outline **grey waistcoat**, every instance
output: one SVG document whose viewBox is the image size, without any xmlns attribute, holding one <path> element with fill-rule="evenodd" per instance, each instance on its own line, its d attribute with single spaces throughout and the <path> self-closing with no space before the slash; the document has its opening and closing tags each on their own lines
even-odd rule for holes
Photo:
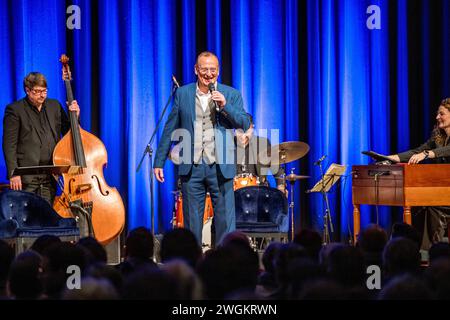
<svg viewBox="0 0 450 320">
<path fill-rule="evenodd" d="M 215 137 L 214 132 L 215 112 L 214 105 L 211 101 L 206 109 L 205 113 L 197 96 L 195 106 L 196 114 L 194 126 L 194 163 L 201 163 L 203 157 L 206 163 L 212 163 L 216 161 L 215 150 Z"/>
</svg>

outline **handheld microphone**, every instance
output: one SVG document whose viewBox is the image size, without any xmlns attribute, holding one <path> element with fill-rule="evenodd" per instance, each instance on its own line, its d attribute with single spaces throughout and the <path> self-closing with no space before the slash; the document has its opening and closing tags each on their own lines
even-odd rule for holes
<svg viewBox="0 0 450 320">
<path fill-rule="evenodd" d="M 174 84 L 178 89 L 180 86 L 176 79 L 174 75 L 172 75 L 172 80 Z"/>
<path fill-rule="evenodd" d="M 324 155 L 320 158 L 315 162 L 314 161 L 314 165 L 318 165 L 322 162 L 324 161 L 327 156 L 328 155 Z"/>
<path fill-rule="evenodd" d="M 214 84 L 215 83 L 209 83 L 208 88 L 211 93 L 216 90 Z M 219 112 L 220 110 L 218 105 L 216 101 L 213 100 L 215 107 L 216 111 Z"/>
</svg>

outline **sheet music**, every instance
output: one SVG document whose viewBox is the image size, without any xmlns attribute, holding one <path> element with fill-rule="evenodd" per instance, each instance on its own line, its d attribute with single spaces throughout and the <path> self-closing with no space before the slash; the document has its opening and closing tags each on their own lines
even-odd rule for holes
<svg viewBox="0 0 450 320">
<path fill-rule="evenodd" d="M 322 192 L 322 188 L 324 187 L 324 192 L 328 192 L 333 185 L 338 181 L 341 176 L 345 173 L 347 166 L 334 163 L 332 163 L 329 167 L 324 175 L 323 180 L 319 180 L 309 192 Z"/>
</svg>

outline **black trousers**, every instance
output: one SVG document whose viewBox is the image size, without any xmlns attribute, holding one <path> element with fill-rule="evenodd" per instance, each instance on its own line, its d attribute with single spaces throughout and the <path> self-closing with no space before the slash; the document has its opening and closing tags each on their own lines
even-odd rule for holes
<svg viewBox="0 0 450 320">
<path fill-rule="evenodd" d="M 56 190 L 56 182 L 51 176 L 45 175 L 38 175 L 40 176 L 26 177 L 29 179 L 24 180 L 28 182 L 22 182 L 22 189 L 25 191 L 31 192 L 41 197 L 45 200 L 53 207 L 53 202 L 55 198 Z"/>
<path fill-rule="evenodd" d="M 420 232 L 422 241 L 421 249 L 428 250 L 431 246 L 434 243 L 442 241 L 445 233 L 445 229 L 447 225 L 446 218 L 450 216 L 450 207 L 446 206 L 438 206 L 434 207 L 412 207 L 412 223 L 415 228 Z"/>
</svg>

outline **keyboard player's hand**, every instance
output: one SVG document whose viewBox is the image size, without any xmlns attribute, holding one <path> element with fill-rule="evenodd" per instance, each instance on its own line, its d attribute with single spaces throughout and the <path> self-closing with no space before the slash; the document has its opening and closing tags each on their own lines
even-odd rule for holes
<svg viewBox="0 0 450 320">
<path fill-rule="evenodd" d="M 408 164 L 416 164 L 422 161 L 426 158 L 426 155 L 422 152 L 421 152 L 414 155 L 409 159 Z"/>
</svg>

